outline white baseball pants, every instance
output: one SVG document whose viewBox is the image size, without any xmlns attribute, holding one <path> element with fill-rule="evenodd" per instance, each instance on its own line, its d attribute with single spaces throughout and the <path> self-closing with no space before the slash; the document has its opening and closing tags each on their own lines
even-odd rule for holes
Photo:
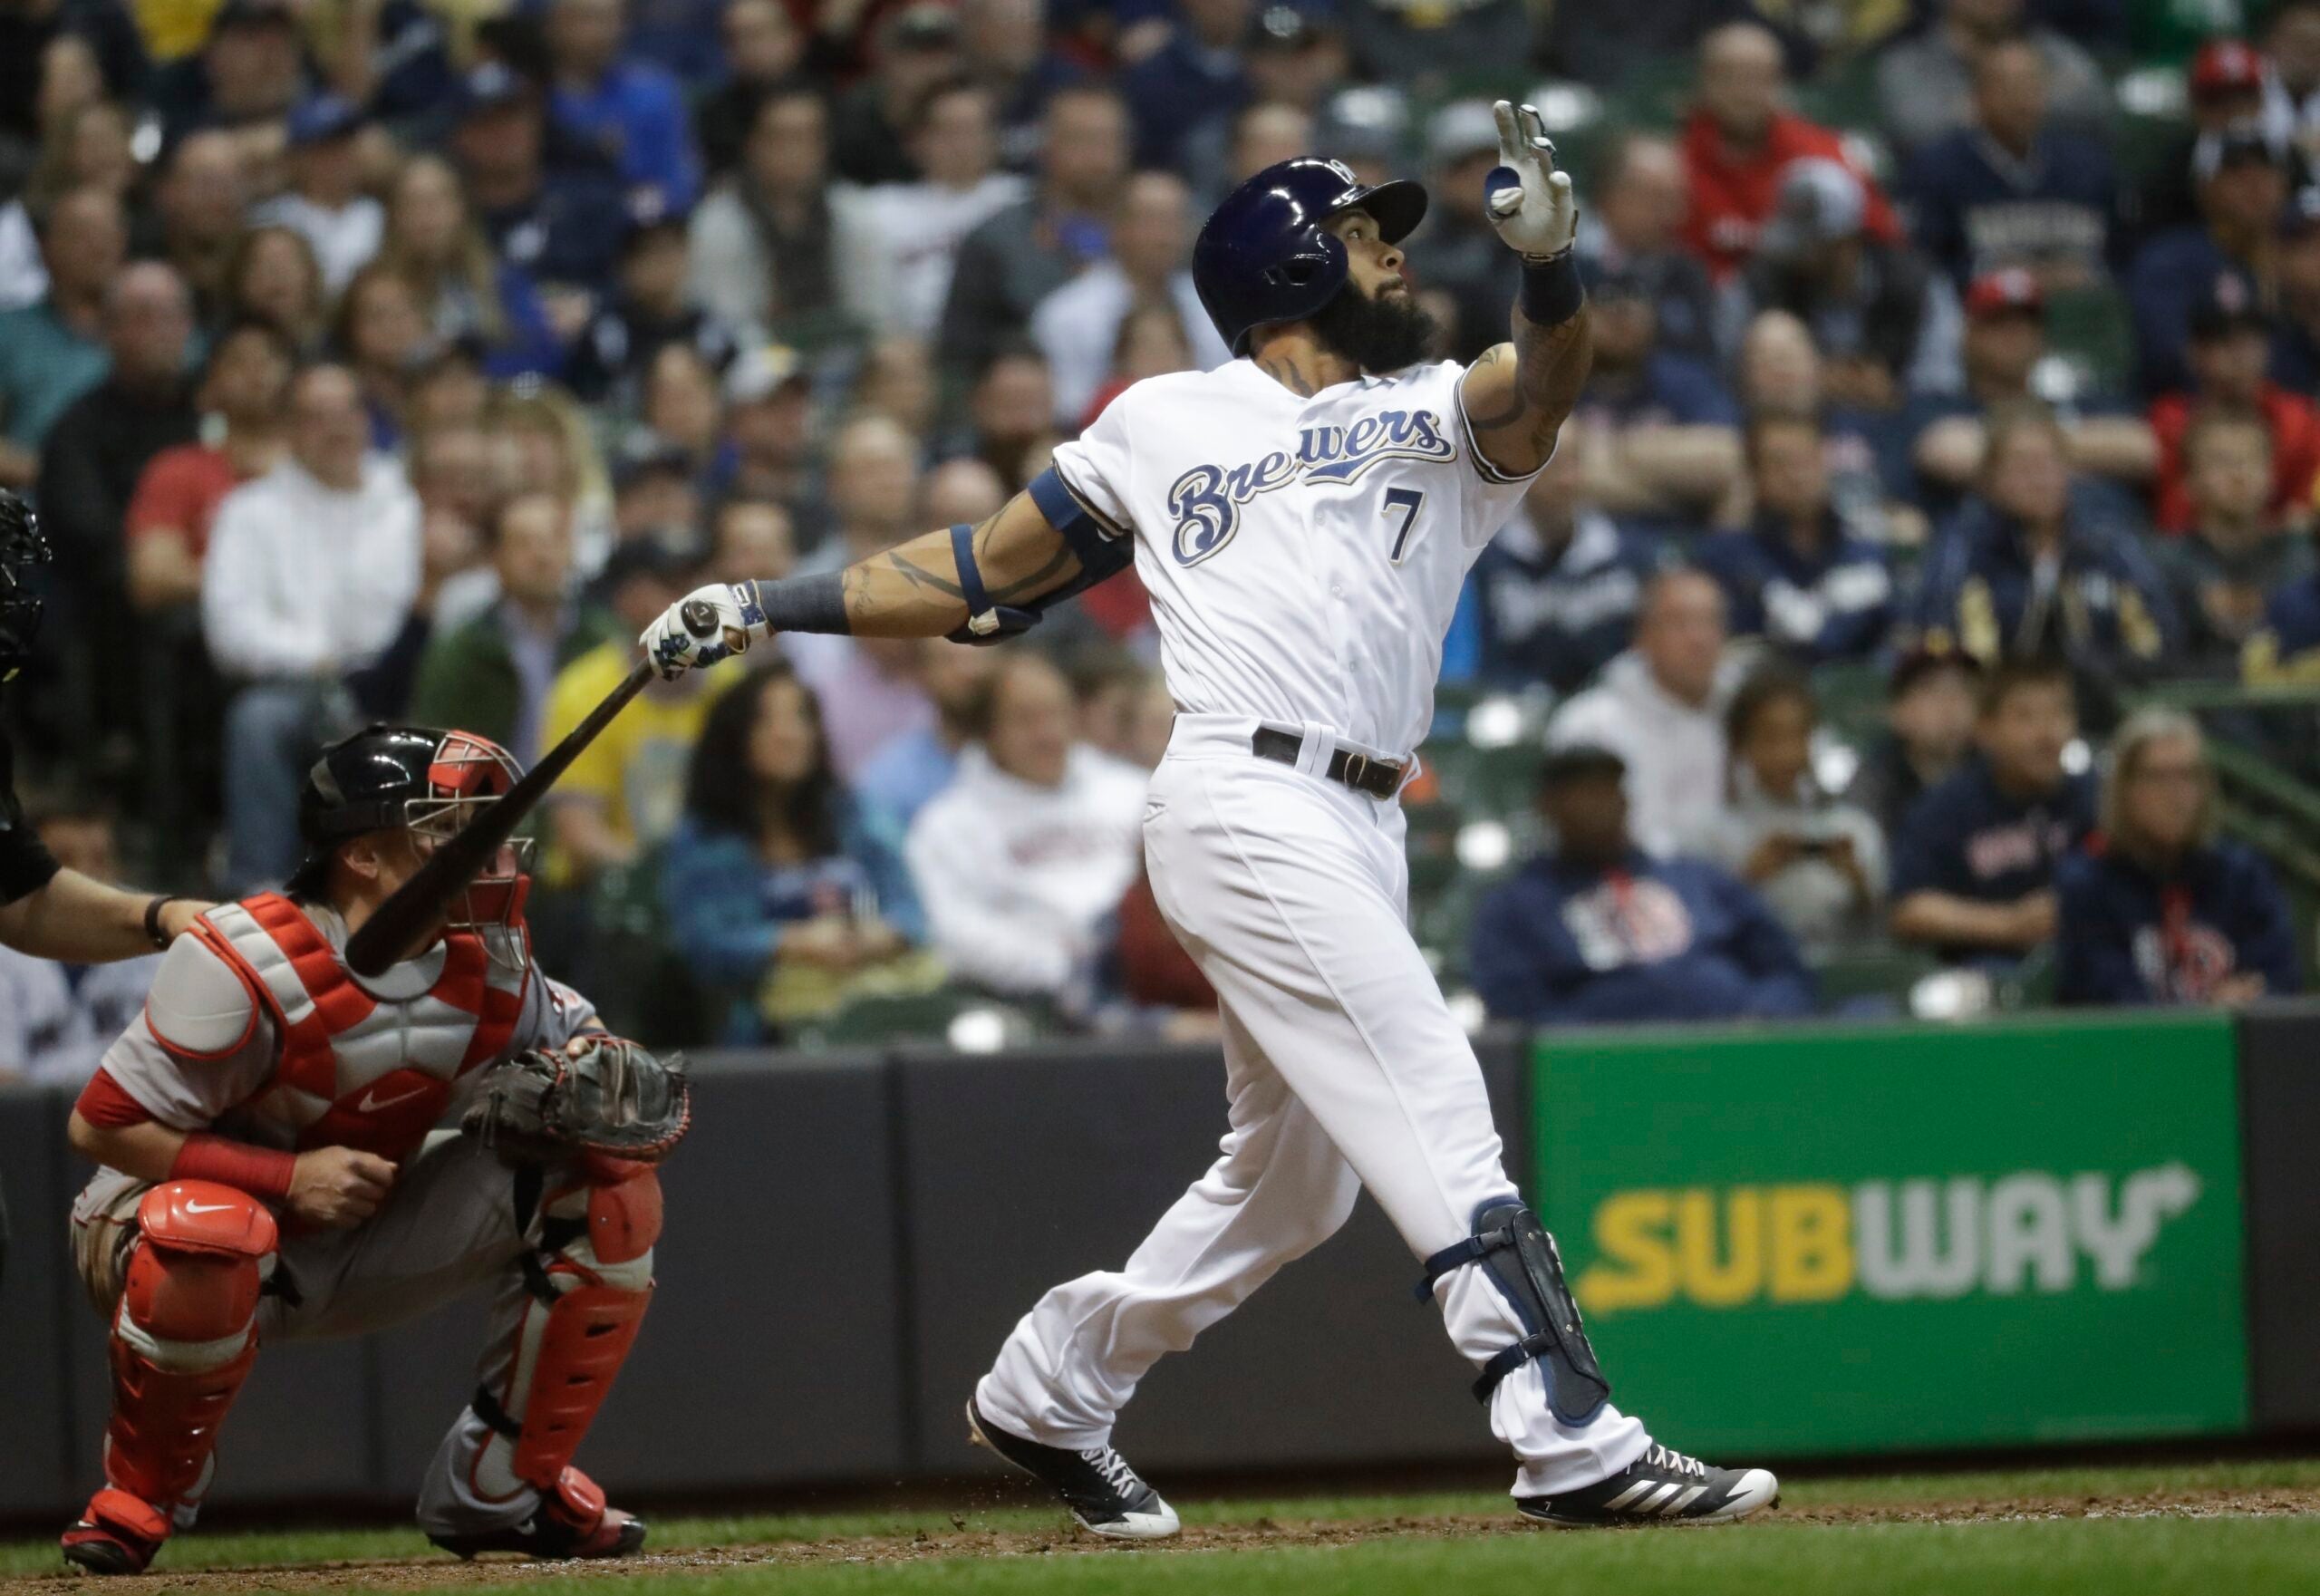
<svg viewBox="0 0 2320 1596">
<path fill-rule="evenodd" d="M 1143 835 L 1157 906 L 1222 1000 L 1231 1129 L 1216 1164 L 1174 1205 L 1119 1272 L 1096 1272 L 1055 1287 L 1020 1321 L 975 1394 L 981 1410 L 1003 1427 L 1047 1444 L 1080 1449 L 1100 1446 L 1147 1369 L 1230 1312 L 1281 1267 L 1324 1241 L 1348 1218 L 1358 1186 L 1368 1186 L 1418 1259 L 1465 1239 L 1480 1205 L 1512 1193 L 1478 1062 L 1407 929 L 1404 817 L 1397 802 L 1375 800 L 1313 773 L 1336 740 L 1324 728 L 1308 727 L 1298 769 L 1252 756 L 1252 720 L 1181 714 L 1148 798 Z M 1648 1443 L 1643 1426 L 1608 1405 L 1585 1427 L 1564 1426 L 1548 1411 L 1542 1371 L 1531 1363 L 1503 1380 L 1490 1401 L 1491 1426 L 1519 1459 L 1516 1494 L 1551 1494 L 1593 1484 L 1635 1461 Z M 1477 1266 L 1446 1275 L 1436 1291 L 1452 1341 L 1477 1368 L 1524 1334 L 1516 1315 Z M 1380 1305 L 1392 1304 L 1398 1282 L 1381 1282 Z"/>
</svg>

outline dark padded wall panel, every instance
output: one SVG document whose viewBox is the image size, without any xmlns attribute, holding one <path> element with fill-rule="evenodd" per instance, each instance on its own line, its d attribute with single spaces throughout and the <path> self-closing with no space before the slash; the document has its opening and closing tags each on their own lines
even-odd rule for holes
<svg viewBox="0 0 2320 1596">
<path fill-rule="evenodd" d="M 1122 1262 L 1162 1213 L 1212 1161 L 1226 1126 L 1222 1059 L 1216 1053 L 1095 1048 L 984 1059 L 908 1057 L 902 1065 L 909 1252 L 914 1283 L 921 1467 L 936 1473 L 989 1465 L 966 1442 L 959 1410 L 1014 1321 L 1055 1282 Z M 1406 1290 L 1417 1272 L 1408 1251 L 1366 1197 L 1343 1232 L 1281 1274 L 1184 1355 L 1162 1360 L 1121 1425 L 1121 1443 L 1147 1468 L 1214 1468 L 1495 1456 L 1496 1445 L 1464 1388 L 1472 1376 L 1443 1339 L 1436 1311 L 1415 1304 Z M 1521 1126 L 1519 1050 L 1495 1042 L 1483 1049 L 1503 1129 Z"/>
<path fill-rule="evenodd" d="M 4 1277 L 0 1275 L 0 1370 L 7 1371 L 0 1389 L 0 1514 L 55 1513 L 77 1504 L 65 1452 L 64 1331 L 94 1327 L 97 1319 L 82 1302 L 71 1272 L 65 1229 L 73 1183 L 81 1172 L 72 1166 L 63 1140 L 64 1098 L 52 1092 L 13 1088 L 0 1091 L 0 1197 L 5 1199 L 9 1233 Z"/>
<path fill-rule="evenodd" d="M 2240 1027 L 2245 1186 L 2247 1204 L 2251 1421 L 2259 1431 L 2320 1427 L 2320 1165 L 2313 1152 L 2320 1144 L 2320 1008 L 2280 1005 L 2244 1014 Z"/>
</svg>

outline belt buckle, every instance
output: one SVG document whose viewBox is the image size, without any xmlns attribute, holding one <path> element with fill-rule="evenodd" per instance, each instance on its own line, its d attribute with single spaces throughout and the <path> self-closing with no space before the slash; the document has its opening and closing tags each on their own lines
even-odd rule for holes
<svg viewBox="0 0 2320 1596">
<path fill-rule="evenodd" d="M 1350 750 L 1343 750 L 1344 764 L 1342 779 L 1345 785 L 1357 789 L 1364 789 L 1371 760 L 1368 755 Z"/>
</svg>

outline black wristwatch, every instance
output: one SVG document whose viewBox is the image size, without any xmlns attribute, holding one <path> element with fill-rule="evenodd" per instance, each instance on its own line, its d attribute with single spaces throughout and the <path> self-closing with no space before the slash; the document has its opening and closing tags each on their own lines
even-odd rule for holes
<svg viewBox="0 0 2320 1596">
<path fill-rule="evenodd" d="M 143 919 L 144 931 L 155 949 L 167 951 L 172 938 L 161 928 L 160 913 L 167 904 L 182 900 L 182 895 L 160 895 L 150 899 L 146 907 Z"/>
</svg>

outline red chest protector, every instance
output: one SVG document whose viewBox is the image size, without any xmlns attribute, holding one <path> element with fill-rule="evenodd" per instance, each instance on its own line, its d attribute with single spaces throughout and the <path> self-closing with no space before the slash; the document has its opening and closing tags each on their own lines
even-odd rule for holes
<svg viewBox="0 0 2320 1596">
<path fill-rule="evenodd" d="M 471 933 L 452 933 L 444 939 L 441 972 L 426 990 L 404 998 L 382 997 L 361 986 L 324 934 L 298 906 L 277 894 L 263 894 L 212 910 L 195 924 L 194 933 L 236 972 L 273 1021 L 281 1050 L 273 1079 L 245 1108 L 261 1120 L 289 1129 L 298 1150 L 336 1145 L 367 1151 L 398 1163 L 409 1156 L 440 1118 L 460 1075 L 505 1053 L 522 1012 L 531 970 L 510 971 L 492 962 L 482 941 Z"/>
</svg>

